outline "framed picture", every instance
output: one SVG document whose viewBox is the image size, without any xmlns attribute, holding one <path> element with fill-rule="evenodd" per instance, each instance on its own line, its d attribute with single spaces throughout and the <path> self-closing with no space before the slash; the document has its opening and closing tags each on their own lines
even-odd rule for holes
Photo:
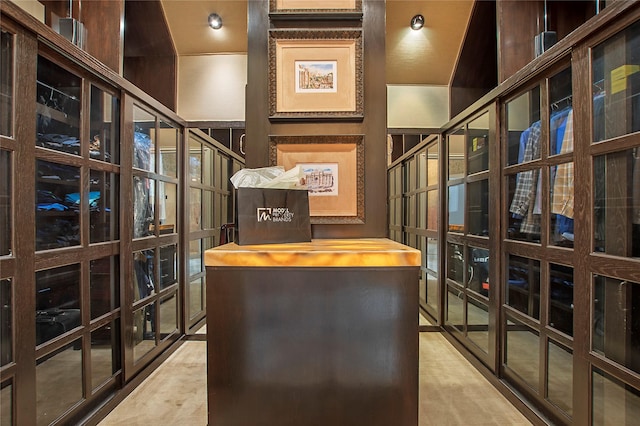
<svg viewBox="0 0 640 426">
<path fill-rule="evenodd" d="M 270 165 L 282 165 L 287 170 L 297 166 L 302 168 L 309 193 L 309 205 L 312 224 L 337 223 L 364 223 L 364 136 L 358 135 L 312 136 L 270 136 Z"/>
<path fill-rule="evenodd" d="M 316 13 L 339 12 L 362 12 L 362 0 L 270 0 L 270 12 L 299 12 Z"/>
<path fill-rule="evenodd" d="M 363 118 L 362 36 L 361 30 L 271 30 L 269 40 L 269 63 L 270 119 L 311 118 Z"/>
</svg>

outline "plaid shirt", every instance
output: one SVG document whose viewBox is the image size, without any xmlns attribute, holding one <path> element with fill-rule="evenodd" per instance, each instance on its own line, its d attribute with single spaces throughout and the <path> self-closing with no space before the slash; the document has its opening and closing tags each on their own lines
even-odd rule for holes
<svg viewBox="0 0 640 426">
<path fill-rule="evenodd" d="M 556 170 L 552 197 L 551 212 L 557 214 L 570 218 L 574 218 L 574 162 L 569 162 L 558 165 Z M 560 153 L 565 153 L 572 152 L 574 148 L 573 127 L 573 111 L 570 111 L 567 117 L 566 129 L 564 135 L 562 146 Z"/>
<path fill-rule="evenodd" d="M 534 214 L 533 211 L 539 173 L 539 169 L 518 172 L 515 193 L 510 208 L 510 212 L 523 217 L 520 231 L 524 233 L 540 233 L 540 215 Z M 531 125 L 523 157 L 523 162 L 530 161 L 539 158 L 540 152 L 540 123 L 539 121 Z"/>
</svg>

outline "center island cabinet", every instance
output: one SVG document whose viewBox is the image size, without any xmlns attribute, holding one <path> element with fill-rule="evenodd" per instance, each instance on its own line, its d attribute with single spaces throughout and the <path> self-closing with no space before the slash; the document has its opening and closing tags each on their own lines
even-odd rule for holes
<svg viewBox="0 0 640 426">
<path fill-rule="evenodd" d="M 419 251 L 388 239 L 318 239 L 303 243 L 250 245 L 225 244 L 205 251 L 207 318 L 207 373 L 208 425 L 213 426 L 245 425 L 294 426 L 320 425 L 415 426 L 418 422 L 418 284 L 421 256 Z"/>
</svg>

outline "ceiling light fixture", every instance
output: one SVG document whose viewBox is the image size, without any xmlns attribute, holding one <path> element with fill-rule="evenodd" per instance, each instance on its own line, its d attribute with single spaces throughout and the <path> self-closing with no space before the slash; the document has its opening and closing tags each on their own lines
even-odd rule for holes
<svg viewBox="0 0 640 426">
<path fill-rule="evenodd" d="M 411 20 L 410 25 L 411 29 L 415 30 L 419 30 L 424 26 L 425 20 L 423 16 L 424 15 L 419 14 L 414 16 Z"/>
<path fill-rule="evenodd" d="M 211 13 L 208 17 L 208 22 L 209 26 L 213 29 L 220 29 L 222 26 L 222 20 L 220 16 L 216 13 Z"/>
</svg>

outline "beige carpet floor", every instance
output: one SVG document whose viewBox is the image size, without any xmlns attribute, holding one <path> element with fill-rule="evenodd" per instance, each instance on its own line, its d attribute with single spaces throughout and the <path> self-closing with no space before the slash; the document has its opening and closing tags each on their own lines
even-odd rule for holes
<svg viewBox="0 0 640 426">
<path fill-rule="evenodd" d="M 531 425 L 486 379 L 466 361 L 439 332 L 421 332 L 420 336 L 419 389 L 419 426 L 490 425 Z M 201 341 L 187 341 L 160 367 L 137 388 L 102 421 L 98 426 L 143 425 L 160 425 L 203 426 L 207 424 L 206 379 L 206 343 Z"/>
</svg>

